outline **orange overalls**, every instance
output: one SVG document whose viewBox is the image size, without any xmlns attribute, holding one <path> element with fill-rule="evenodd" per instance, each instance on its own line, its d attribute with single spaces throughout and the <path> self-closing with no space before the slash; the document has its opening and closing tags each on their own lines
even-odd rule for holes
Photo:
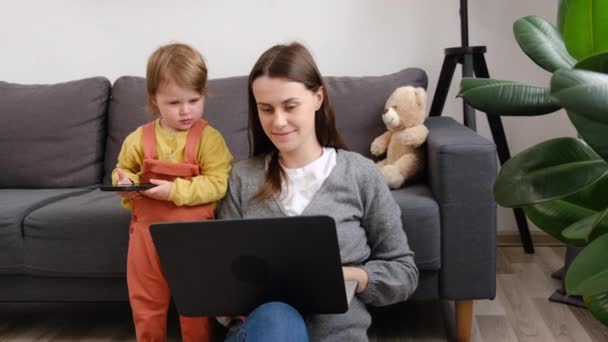
<svg viewBox="0 0 608 342">
<path fill-rule="evenodd" d="M 193 206 L 178 206 L 170 201 L 156 200 L 142 195 L 142 199 L 133 200 L 127 263 L 127 282 L 137 337 L 137 341 L 166 341 L 166 322 L 168 306 L 170 301 L 170 292 L 160 264 L 158 256 L 149 231 L 150 224 L 156 222 L 205 220 L 214 218 L 213 207 L 209 204 Z M 179 163 L 157 160 L 154 121 L 143 126 L 144 161 L 142 169 L 141 182 L 147 182 L 151 179 L 161 179 L 171 181 L 177 177 L 189 179 L 200 174 L 200 169 L 196 157 L 200 138 L 207 122 L 199 119 L 190 129 L 187 136 L 183 162 Z M 180 317 L 182 341 L 209 341 L 211 336 L 210 325 L 207 317 Z"/>
</svg>

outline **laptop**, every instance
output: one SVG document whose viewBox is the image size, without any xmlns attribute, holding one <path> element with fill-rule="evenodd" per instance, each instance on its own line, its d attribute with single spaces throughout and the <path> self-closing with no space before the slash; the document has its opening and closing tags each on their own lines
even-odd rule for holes
<svg viewBox="0 0 608 342">
<path fill-rule="evenodd" d="M 214 220 L 195 222 L 156 223 L 150 226 L 151 235 L 159 256 L 161 264 L 179 314 L 186 316 L 211 316 L 246 315 L 261 304 L 273 301 L 285 302 L 293 306 L 303 314 L 326 314 L 346 312 L 356 287 L 356 281 L 344 282 L 334 219 L 327 216 L 296 216 L 275 218 L 226 220 Z"/>
</svg>

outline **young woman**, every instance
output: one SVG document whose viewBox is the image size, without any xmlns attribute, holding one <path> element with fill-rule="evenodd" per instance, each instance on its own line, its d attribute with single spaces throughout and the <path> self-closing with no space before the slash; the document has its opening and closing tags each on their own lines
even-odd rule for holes
<svg viewBox="0 0 608 342">
<path fill-rule="evenodd" d="M 228 335 L 228 341 L 254 340 L 273 341 L 285 340 L 340 341 L 366 341 L 371 319 L 365 305 L 385 305 L 403 301 L 415 290 L 418 280 L 418 272 L 402 226 L 400 210 L 374 163 L 356 153 L 347 151 L 336 129 L 334 113 L 321 76 L 309 51 L 297 42 L 289 45 L 277 45 L 264 52 L 249 75 L 249 129 L 251 158 L 235 164 L 229 180 L 228 193 L 221 203 L 218 217 L 224 219 L 269 217 L 303 215 L 328 215 L 335 219 L 345 280 L 355 280 L 357 284 L 356 295 L 351 302 L 349 310 L 345 314 L 301 316 L 295 309 L 283 303 L 270 303 L 261 306 L 242 320 L 233 319 Z"/>
</svg>

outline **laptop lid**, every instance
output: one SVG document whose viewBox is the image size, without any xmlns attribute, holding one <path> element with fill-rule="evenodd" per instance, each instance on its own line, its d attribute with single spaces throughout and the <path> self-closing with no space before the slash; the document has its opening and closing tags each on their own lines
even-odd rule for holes
<svg viewBox="0 0 608 342">
<path fill-rule="evenodd" d="M 342 313 L 348 311 L 348 298 L 346 293 L 334 219 L 327 216 L 299 216 L 275 218 L 226 220 L 214 220 L 195 222 L 156 223 L 150 226 L 151 234 L 158 253 L 163 270 L 179 313 L 185 316 L 215 316 L 247 314 L 261 304 L 273 301 L 287 302 L 303 313 Z"/>
</svg>

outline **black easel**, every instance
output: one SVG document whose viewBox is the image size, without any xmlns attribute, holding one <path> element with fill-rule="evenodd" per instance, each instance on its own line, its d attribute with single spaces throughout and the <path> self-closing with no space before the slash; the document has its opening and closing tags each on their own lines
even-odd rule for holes
<svg viewBox="0 0 608 342">
<path fill-rule="evenodd" d="M 454 73 L 457 64 L 462 64 L 462 77 L 471 77 L 476 76 L 482 78 L 489 78 L 489 74 L 484 55 L 486 51 L 486 46 L 469 46 L 468 37 L 468 13 L 467 0 L 460 0 L 461 36 L 461 47 L 445 48 L 445 56 L 437 86 L 431 107 L 429 116 L 440 116 L 442 112 Z M 494 141 L 497 146 L 497 152 L 501 165 L 511 158 L 504 131 L 500 115 L 486 115 Z M 524 211 L 520 208 L 514 208 L 514 212 L 524 250 L 528 254 L 534 253 L 534 248 Z M 475 111 L 472 107 L 463 102 L 463 119 L 464 125 L 476 131 Z"/>
<path fill-rule="evenodd" d="M 583 300 L 581 296 L 567 296 L 565 289 L 565 275 L 568 269 L 575 258 L 580 252 L 582 248 L 570 246 L 567 246 L 565 257 L 565 265 L 560 269 L 552 273 L 551 277 L 562 281 L 562 287 L 558 289 L 550 296 L 549 300 L 555 302 L 567 304 L 576 306 L 586 308 L 586 305 Z"/>
</svg>

